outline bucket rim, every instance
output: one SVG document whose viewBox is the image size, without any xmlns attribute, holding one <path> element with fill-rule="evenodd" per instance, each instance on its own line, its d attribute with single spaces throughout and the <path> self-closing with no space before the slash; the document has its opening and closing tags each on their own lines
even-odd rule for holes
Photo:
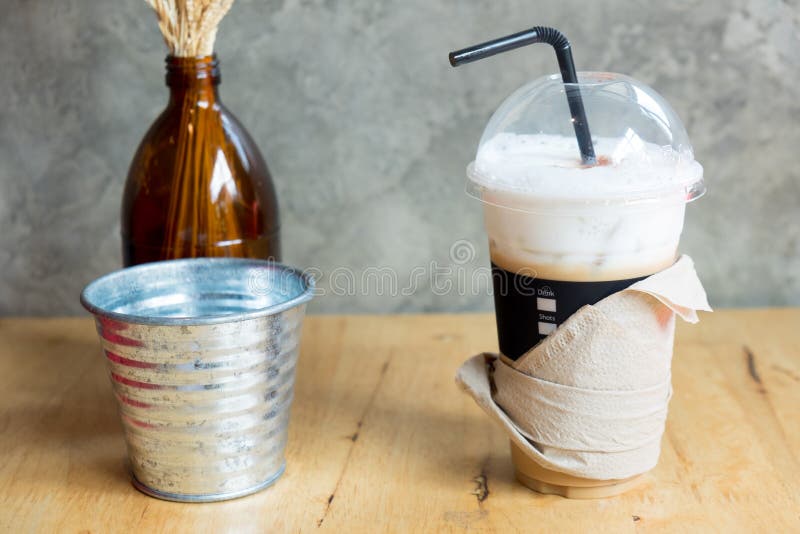
<svg viewBox="0 0 800 534">
<path fill-rule="evenodd" d="M 120 269 L 104 275 L 90 282 L 81 292 L 80 301 L 84 308 L 96 317 L 124 323 L 155 326 L 199 326 L 238 322 L 278 314 L 310 301 L 314 297 L 315 284 L 312 275 L 294 267 L 270 260 L 239 258 L 188 258 L 181 259 L 157 261 Z M 280 275 L 291 277 L 300 282 L 301 291 L 280 302 L 249 311 L 235 313 L 213 314 L 190 317 L 176 317 L 145 315 L 114 311 L 97 302 L 98 291 L 125 284 L 125 280 L 150 271 L 181 269 L 192 270 L 231 267 L 247 272 L 253 269 L 279 271 Z"/>
</svg>

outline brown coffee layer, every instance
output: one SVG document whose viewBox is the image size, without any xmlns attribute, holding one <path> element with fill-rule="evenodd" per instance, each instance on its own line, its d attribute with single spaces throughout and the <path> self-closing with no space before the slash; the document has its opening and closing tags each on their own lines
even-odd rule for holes
<svg viewBox="0 0 800 534">
<path fill-rule="evenodd" d="M 640 486 L 643 481 L 643 475 L 636 475 L 627 479 L 597 480 L 570 475 L 545 468 L 532 460 L 512 441 L 511 446 L 511 454 L 515 469 L 516 478 L 524 485 L 540 493 L 559 495 L 570 499 L 592 499 L 609 497 L 623 493 Z"/>
<path fill-rule="evenodd" d="M 665 269 L 673 264 L 677 258 L 675 254 L 665 257 L 660 260 L 627 265 L 623 267 L 611 267 L 606 265 L 602 256 L 598 256 L 594 262 L 587 264 L 551 264 L 522 262 L 518 259 L 490 250 L 491 261 L 496 265 L 507 271 L 514 273 L 522 273 L 549 280 L 568 281 L 605 281 L 630 279 L 650 275 Z"/>
</svg>

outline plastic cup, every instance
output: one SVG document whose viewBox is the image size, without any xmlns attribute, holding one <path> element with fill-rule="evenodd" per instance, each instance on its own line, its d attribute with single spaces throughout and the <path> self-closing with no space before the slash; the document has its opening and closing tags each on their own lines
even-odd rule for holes
<svg viewBox="0 0 800 534">
<path fill-rule="evenodd" d="M 543 77 L 520 88 L 498 108 L 484 131 L 475 161 L 468 167 L 468 192 L 482 201 L 493 271 L 495 307 L 501 358 L 518 360 L 583 305 L 593 304 L 647 276 L 668 267 L 675 262 L 687 203 L 705 193 L 701 167 L 695 160 L 685 131 L 675 112 L 654 90 L 628 77 L 610 73 L 581 73 L 575 87 L 566 86 L 557 75 Z M 538 491 L 576 497 L 605 496 L 627 490 L 631 480 L 597 481 L 545 469 L 532 461 L 512 445 L 512 456 L 520 482 Z M 577 88 L 583 97 L 599 164 L 591 167 L 582 166 L 565 100 L 565 91 Z"/>
</svg>

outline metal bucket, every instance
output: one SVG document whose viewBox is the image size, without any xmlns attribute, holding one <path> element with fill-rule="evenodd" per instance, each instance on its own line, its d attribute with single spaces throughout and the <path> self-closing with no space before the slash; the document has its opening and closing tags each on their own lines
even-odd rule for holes
<svg viewBox="0 0 800 534">
<path fill-rule="evenodd" d="M 312 298 L 313 280 L 298 271 L 274 262 L 227 258 L 202 258 L 151 263 L 117 271 L 94 281 L 84 289 L 80 301 L 94 315 L 123 424 L 135 487 L 152 496 L 173 501 L 204 502 L 230 499 L 253 493 L 270 485 L 282 474 L 285 464 L 284 455 L 300 333 L 306 302 Z"/>
</svg>

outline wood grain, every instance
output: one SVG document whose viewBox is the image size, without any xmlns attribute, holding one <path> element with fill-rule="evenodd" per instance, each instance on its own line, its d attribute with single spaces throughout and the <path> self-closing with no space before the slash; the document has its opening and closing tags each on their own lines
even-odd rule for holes
<svg viewBox="0 0 800 534">
<path fill-rule="evenodd" d="M 168 503 L 146 497 L 131 487 L 124 463 L 124 443 L 92 322 L 87 319 L 0 319 L 0 531 L 26 532 L 360 532 L 653 531 L 800 531 L 800 309 L 721 311 L 703 315 L 700 325 L 679 327 L 673 370 L 674 392 L 660 463 L 642 488 L 620 497 L 594 501 L 574 501 L 534 493 L 514 482 L 506 438 L 454 383 L 452 378 L 460 362 L 476 352 L 497 348 L 491 315 L 370 316 L 310 316 L 305 326 L 289 442 L 287 472 L 275 486 L 257 495 L 223 503 L 197 505 Z"/>
</svg>

